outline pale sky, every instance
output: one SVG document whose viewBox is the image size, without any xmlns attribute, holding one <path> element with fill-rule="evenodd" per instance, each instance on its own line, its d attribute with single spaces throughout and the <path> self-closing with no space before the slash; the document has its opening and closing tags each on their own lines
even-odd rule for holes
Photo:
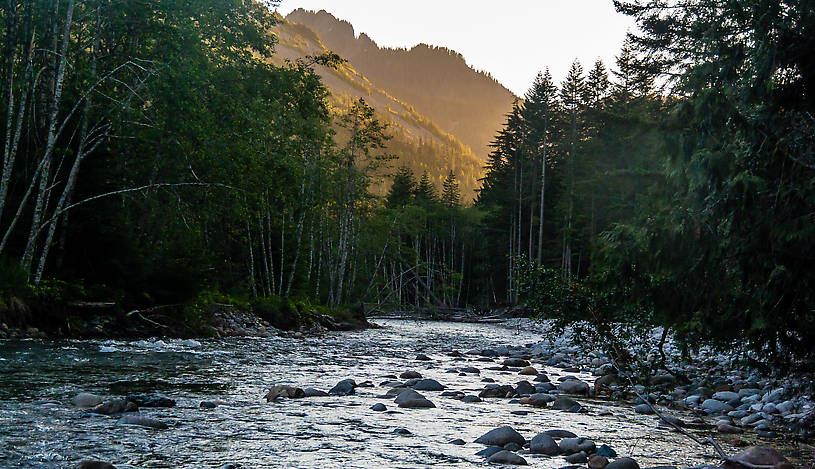
<svg viewBox="0 0 815 469">
<path fill-rule="evenodd" d="M 628 31 L 636 27 L 630 18 L 616 12 L 611 0 L 368 0 L 282 0 L 277 10 L 284 15 L 297 8 L 318 11 L 322 9 L 353 24 L 357 36 L 363 31 L 382 47 L 411 47 L 419 43 L 448 47 L 461 53 L 473 68 L 486 71 L 516 94 L 523 97 L 538 71 L 548 66 L 554 78 L 558 82 L 564 78 L 573 60 L 579 59 L 587 71 L 599 57 L 611 68 Z"/>
</svg>

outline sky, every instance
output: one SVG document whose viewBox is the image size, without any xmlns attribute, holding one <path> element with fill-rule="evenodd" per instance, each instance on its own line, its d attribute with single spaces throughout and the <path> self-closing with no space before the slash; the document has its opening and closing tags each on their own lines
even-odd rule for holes
<svg viewBox="0 0 815 469">
<path fill-rule="evenodd" d="M 382 47 L 411 47 L 420 43 L 447 47 L 461 53 L 472 68 L 486 71 L 518 96 L 525 95 L 537 73 L 547 66 L 557 82 L 564 78 L 572 62 L 576 57 L 587 71 L 599 57 L 611 68 L 628 31 L 636 28 L 631 18 L 616 12 L 611 0 L 320 0 L 281 0 L 277 10 L 284 15 L 297 8 L 318 11 L 322 9 L 353 24 L 357 35 L 364 32 Z"/>
</svg>

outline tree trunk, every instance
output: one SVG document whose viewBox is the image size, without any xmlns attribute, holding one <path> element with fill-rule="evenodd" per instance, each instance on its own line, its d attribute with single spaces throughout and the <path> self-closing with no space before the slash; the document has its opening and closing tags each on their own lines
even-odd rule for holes
<svg viewBox="0 0 815 469">
<path fill-rule="evenodd" d="M 21 260 L 22 267 L 26 270 L 30 270 L 40 223 L 45 207 L 51 176 L 51 162 L 56 142 L 56 130 L 57 116 L 62 95 L 67 56 L 68 45 L 70 41 L 70 34 L 74 4 L 74 0 L 69 0 L 67 10 L 65 24 L 63 30 L 63 37 L 55 86 L 49 111 L 49 123 L 45 153 L 42 158 L 43 166 L 40 175 L 40 182 L 32 218 L 32 223 L 25 250 Z"/>
</svg>

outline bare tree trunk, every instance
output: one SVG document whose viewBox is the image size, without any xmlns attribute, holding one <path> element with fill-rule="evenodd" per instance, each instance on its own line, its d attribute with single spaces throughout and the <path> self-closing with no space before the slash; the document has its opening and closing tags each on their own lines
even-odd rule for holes
<svg viewBox="0 0 815 469">
<path fill-rule="evenodd" d="M 542 265 L 542 255 L 544 219 L 545 173 L 547 160 L 546 151 L 546 129 L 544 126 L 544 133 L 542 154 L 541 175 L 540 205 L 539 210 L 539 226 L 538 235 L 537 258 L 537 264 Z"/>
<path fill-rule="evenodd" d="M 9 87 L 8 96 L 9 102 L 8 106 L 6 139 L 4 147 L 2 175 L 0 177 L 0 220 L 3 215 L 8 193 L 9 185 L 17 153 L 18 146 L 22 133 L 22 126 L 26 110 L 28 94 L 28 83 L 23 84 L 15 121 L 12 120 L 13 116 L 14 101 L 13 88 L 13 64 L 9 69 Z M 33 63 L 34 41 L 34 35 L 32 34 L 27 51 L 27 56 L 24 76 L 31 81 L 31 76 Z M 8 60 L 14 60 L 12 55 Z"/>
<path fill-rule="evenodd" d="M 95 141 L 90 140 L 93 132 L 88 132 L 89 111 L 93 103 L 92 94 L 86 98 L 83 111 L 79 142 L 77 153 L 66 183 L 55 209 L 56 214 L 60 212 L 70 198 L 74 188 L 82 160 L 88 154 L 94 151 L 97 145 L 104 140 L 106 130 L 99 129 L 103 134 L 94 137 Z M 34 284 L 39 284 L 57 225 L 60 218 L 59 216 L 51 220 L 34 277 Z M 96 26 L 91 54 L 90 82 L 95 83 L 97 70 L 97 57 L 100 38 L 101 20 L 101 5 L 97 4 L 97 11 Z"/>
<path fill-rule="evenodd" d="M 255 265 L 253 249 L 252 244 L 251 230 L 250 225 L 248 217 L 245 223 L 247 234 L 248 242 L 249 258 L 249 264 L 250 284 L 253 297 L 256 298 L 258 297 L 255 276 Z"/>
<path fill-rule="evenodd" d="M 63 30 L 63 36 L 55 87 L 49 111 L 49 125 L 45 153 L 42 158 L 44 162 L 40 177 L 40 183 L 34 209 L 31 228 L 24 253 L 21 260 L 21 264 L 24 269 L 30 270 L 36 243 L 36 239 L 49 190 L 49 185 L 51 177 L 51 162 L 56 142 L 56 129 L 57 117 L 63 89 L 63 84 L 67 59 L 67 52 L 70 39 L 70 34 L 74 4 L 74 0 L 68 0 L 68 4 L 65 24 Z"/>
</svg>

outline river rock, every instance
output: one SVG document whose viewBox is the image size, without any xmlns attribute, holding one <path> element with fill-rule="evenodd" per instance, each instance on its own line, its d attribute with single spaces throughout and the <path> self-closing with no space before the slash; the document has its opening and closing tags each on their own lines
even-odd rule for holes
<svg viewBox="0 0 815 469">
<path fill-rule="evenodd" d="M 560 448 L 553 438 L 545 433 L 540 433 L 534 437 L 530 442 L 530 449 L 531 453 L 542 454 L 553 456 L 560 454 Z"/>
<path fill-rule="evenodd" d="M 559 429 L 554 429 L 550 430 L 543 431 L 543 433 L 555 439 L 570 438 L 577 438 L 577 435 L 570 431 Z"/>
<path fill-rule="evenodd" d="M 107 400 L 89 410 L 91 413 L 107 415 L 115 415 L 127 412 L 134 412 L 138 410 L 138 406 L 134 403 L 126 400 L 116 398 L 118 399 L 113 399 Z"/>
<path fill-rule="evenodd" d="M 294 386 L 286 385 L 274 385 L 267 393 L 264 397 L 268 402 L 272 402 L 279 398 L 297 399 L 305 397 L 305 393 L 303 389 Z"/>
<path fill-rule="evenodd" d="M 84 461 L 79 463 L 76 467 L 76 469 L 116 469 L 116 467 L 109 463 L 105 462 L 92 460 Z"/>
<path fill-rule="evenodd" d="M 374 404 L 370 409 L 377 412 L 383 412 L 387 410 L 386 406 L 385 405 L 381 403 L 376 403 L 378 404 Z"/>
<path fill-rule="evenodd" d="M 538 373 L 533 380 L 534 382 L 545 383 L 549 383 L 550 380 L 548 376 L 544 373 Z"/>
<path fill-rule="evenodd" d="M 746 449 L 733 457 L 723 465 L 724 469 L 744 469 L 748 467 L 744 464 L 756 466 L 774 466 L 778 469 L 785 467 L 793 468 L 787 459 L 776 450 L 772 448 L 763 446 L 754 446 Z"/>
<path fill-rule="evenodd" d="M 531 366 L 527 366 L 520 370 L 519 374 L 522 375 L 537 376 L 538 372 L 535 368 Z"/>
<path fill-rule="evenodd" d="M 595 454 L 588 459 L 588 467 L 591 469 L 603 469 L 610 463 L 606 457 Z"/>
<path fill-rule="evenodd" d="M 535 393 L 536 391 L 535 387 L 527 381 L 521 381 L 516 384 L 515 392 L 519 395 L 530 395 Z"/>
<path fill-rule="evenodd" d="M 309 398 L 310 397 L 325 397 L 329 395 L 327 392 L 313 388 L 309 387 L 304 389 L 304 393 L 303 397 Z"/>
<path fill-rule="evenodd" d="M 561 452 L 568 455 L 582 451 L 588 454 L 594 453 L 596 449 L 596 444 L 592 441 L 582 437 L 576 438 L 563 438 L 558 445 Z"/>
<path fill-rule="evenodd" d="M 717 425 L 717 432 L 724 434 L 738 434 L 743 433 L 743 430 L 740 428 L 732 425 L 726 422 L 719 422 Z"/>
<path fill-rule="evenodd" d="M 537 407 L 545 407 L 548 403 L 557 400 L 554 396 L 544 393 L 535 393 L 530 395 L 527 399 L 528 404 Z"/>
<path fill-rule="evenodd" d="M 490 384 L 483 390 L 479 393 L 479 397 L 484 398 L 505 398 L 513 396 L 515 393 L 515 389 L 508 385 L 498 385 Z"/>
<path fill-rule="evenodd" d="M 518 444 L 515 442 L 511 442 L 504 445 L 504 449 L 509 450 L 507 451 L 517 452 L 522 449 L 522 446 Z"/>
<path fill-rule="evenodd" d="M 210 401 L 203 401 L 199 403 L 199 408 L 206 409 L 214 409 L 217 407 L 217 403 Z"/>
<path fill-rule="evenodd" d="M 506 358 L 502 363 L 503 366 L 509 367 L 513 367 L 522 368 L 530 366 L 530 363 L 526 360 L 519 358 Z"/>
<path fill-rule="evenodd" d="M 412 389 L 408 389 L 398 395 L 394 402 L 397 403 L 400 408 L 435 408 L 434 404 L 419 393 Z"/>
<path fill-rule="evenodd" d="M 415 360 L 420 361 L 431 361 L 431 358 L 428 356 L 424 354 L 418 354 L 415 359 Z"/>
<path fill-rule="evenodd" d="M 579 395 L 589 395 L 589 385 L 583 381 L 573 378 L 564 381 L 557 386 L 558 390 L 566 394 Z"/>
<path fill-rule="evenodd" d="M 728 404 L 718 400 L 714 399 L 707 399 L 701 405 L 702 409 L 710 413 L 719 413 L 728 412 L 734 409 Z"/>
<path fill-rule="evenodd" d="M 445 386 L 442 385 L 437 381 L 433 379 L 422 379 L 411 387 L 416 390 L 431 391 L 441 391 L 445 389 Z"/>
<path fill-rule="evenodd" d="M 465 403 L 478 403 L 483 401 L 478 397 L 473 395 L 464 395 L 460 400 Z"/>
<path fill-rule="evenodd" d="M 564 397 L 558 397 L 554 402 L 552 408 L 556 410 L 568 410 L 576 406 L 581 406 L 578 402 L 570 398 Z"/>
<path fill-rule="evenodd" d="M 487 458 L 505 449 L 502 446 L 492 445 L 486 448 L 475 453 L 477 456 L 481 456 Z"/>
<path fill-rule="evenodd" d="M 651 415 L 655 413 L 651 406 L 648 404 L 640 404 L 634 407 L 634 411 L 639 414 L 650 415 Z"/>
<path fill-rule="evenodd" d="M 506 450 L 502 450 L 494 454 L 487 459 L 487 462 L 491 464 L 523 465 L 528 465 L 527 461 L 522 457 L 510 451 Z"/>
<path fill-rule="evenodd" d="M 478 443 L 490 446 L 495 445 L 502 447 L 508 443 L 514 442 L 520 445 L 525 445 L 526 439 L 510 426 L 503 426 L 490 431 L 475 440 L 475 443 Z"/>
<path fill-rule="evenodd" d="M 468 366 L 460 369 L 461 372 L 471 374 L 480 374 L 480 370 L 478 368 L 470 366 Z"/>
<path fill-rule="evenodd" d="M 738 393 L 730 391 L 720 391 L 713 394 L 712 398 L 720 401 L 727 402 L 740 399 L 741 395 Z"/>
<path fill-rule="evenodd" d="M 121 425 L 132 425 L 146 427 L 156 429 L 166 429 L 168 428 L 167 424 L 157 419 L 137 414 L 133 414 L 131 415 L 126 415 L 120 418 L 117 423 Z"/>
<path fill-rule="evenodd" d="M 151 393 L 145 394 L 131 395 L 127 396 L 127 400 L 134 402 L 140 407 L 149 407 L 156 408 L 161 407 L 166 408 L 175 407 L 176 401 L 166 396 L 159 393 Z"/>
<path fill-rule="evenodd" d="M 329 389 L 329 395 L 336 396 L 345 396 L 354 394 L 356 386 L 356 382 L 352 379 L 345 379 L 336 384 L 330 391 Z"/>
<path fill-rule="evenodd" d="M 607 458 L 616 458 L 618 453 L 606 444 L 602 444 L 602 445 L 598 447 L 595 453 L 596 455 L 601 456 Z"/>
<path fill-rule="evenodd" d="M 466 443 L 464 440 L 459 438 L 460 439 L 455 439 L 448 442 L 448 444 L 450 444 L 460 446 L 465 445 Z"/>
<path fill-rule="evenodd" d="M 400 378 L 405 379 L 412 379 L 417 378 L 421 379 L 422 375 L 418 372 L 413 370 L 409 370 L 404 372 L 399 375 Z"/>
<path fill-rule="evenodd" d="M 582 451 L 581 452 L 575 453 L 565 457 L 566 461 L 571 464 L 582 464 L 587 462 L 588 460 L 587 454 Z"/>
<path fill-rule="evenodd" d="M 640 469 L 639 465 L 633 458 L 626 457 L 616 459 L 605 466 L 605 469 Z"/>
<path fill-rule="evenodd" d="M 91 393 L 81 392 L 71 399 L 72 405 L 83 408 L 89 408 L 97 406 L 103 402 L 103 397 Z"/>
</svg>

